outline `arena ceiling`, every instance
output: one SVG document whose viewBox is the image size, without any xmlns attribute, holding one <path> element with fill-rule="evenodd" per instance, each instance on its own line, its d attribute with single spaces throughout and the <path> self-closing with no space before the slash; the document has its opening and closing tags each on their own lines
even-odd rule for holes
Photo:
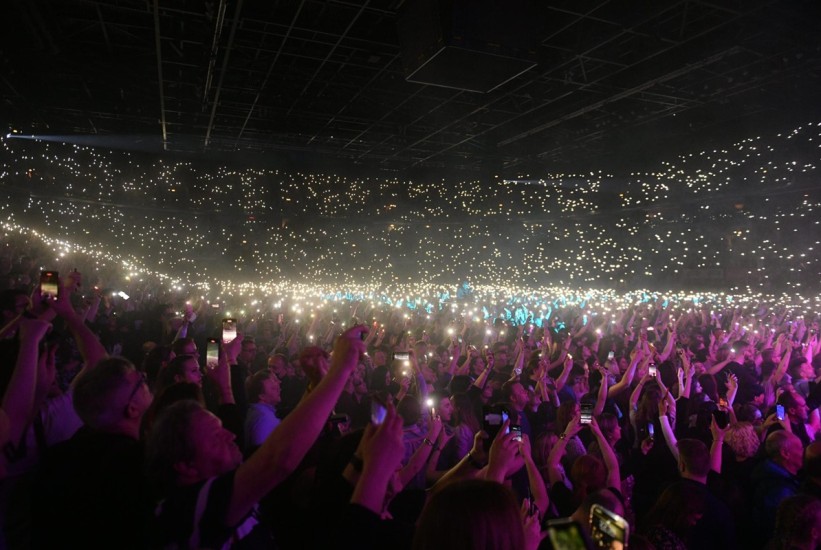
<svg viewBox="0 0 821 550">
<path fill-rule="evenodd" d="M 257 152 L 299 160 L 328 159 L 385 170 L 432 169 L 495 170 L 509 173 L 542 170 L 624 169 L 658 161 L 672 154 L 816 119 L 821 113 L 821 3 L 816 0 L 655 1 L 651 0 L 570 0 L 546 2 L 535 0 L 449 0 L 448 9 L 464 9 L 465 5 L 515 6 L 523 10 L 522 33 L 534 36 L 529 66 L 488 92 L 408 80 L 407 36 L 399 31 L 411 6 L 424 0 L 7 0 L 4 5 L 2 48 L 0 55 L 0 116 L 9 128 L 27 135 L 90 136 L 113 145 L 124 140 L 172 152 L 218 155 Z"/>
</svg>

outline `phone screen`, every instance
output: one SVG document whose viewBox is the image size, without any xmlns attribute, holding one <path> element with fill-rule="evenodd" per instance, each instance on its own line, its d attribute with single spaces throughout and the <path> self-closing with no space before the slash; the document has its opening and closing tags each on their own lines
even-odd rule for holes
<svg viewBox="0 0 821 550">
<path fill-rule="evenodd" d="M 214 369 L 218 366 L 219 358 L 219 340 L 215 338 L 208 338 L 207 342 L 206 353 L 206 369 Z"/>
<path fill-rule="evenodd" d="M 594 504 L 591 508 L 590 516 L 591 536 L 595 548 L 614 550 L 622 550 L 627 547 L 627 542 L 629 529 L 629 525 L 625 519 L 618 515 L 611 512 L 598 504 Z"/>
<path fill-rule="evenodd" d="M 649 367 L 649 375 L 652 377 L 656 377 L 657 375 L 657 367 L 653 364 L 652 363 Z"/>
<path fill-rule="evenodd" d="M 610 351 L 607 358 L 610 362 L 611 361 L 614 359 L 615 355 L 616 354 L 612 351 Z"/>
<path fill-rule="evenodd" d="M 40 279 L 40 290 L 41 298 L 57 298 L 59 291 L 59 285 L 58 272 L 54 271 L 42 271 Z"/>
<path fill-rule="evenodd" d="M 233 341 L 237 336 L 236 319 L 231 318 L 223 319 L 223 334 L 222 338 L 224 343 L 229 343 Z"/>
<path fill-rule="evenodd" d="M 581 412 L 580 419 L 580 424 L 590 424 L 592 420 L 592 416 L 594 405 L 591 403 L 582 403 L 580 407 Z"/>
<path fill-rule="evenodd" d="M 513 441 L 522 441 L 522 429 L 520 425 L 512 425 L 514 426 L 510 426 L 510 432 L 514 433 Z"/>
<path fill-rule="evenodd" d="M 407 352 L 395 352 L 394 354 L 394 358 L 395 360 L 404 361 L 408 361 L 410 358 L 410 354 Z"/>
<path fill-rule="evenodd" d="M 587 550 L 588 546 L 583 533 L 579 524 L 573 520 L 562 518 L 564 519 L 552 520 L 547 523 L 547 535 L 554 549 L 571 550 Z"/>
<path fill-rule="evenodd" d="M 776 415 L 778 420 L 784 420 L 785 415 L 785 411 L 783 405 L 777 405 L 776 408 Z"/>
<path fill-rule="evenodd" d="M 381 425 L 384 421 L 386 416 L 387 410 L 378 400 L 374 399 L 371 403 L 371 422 L 375 425 Z"/>
</svg>

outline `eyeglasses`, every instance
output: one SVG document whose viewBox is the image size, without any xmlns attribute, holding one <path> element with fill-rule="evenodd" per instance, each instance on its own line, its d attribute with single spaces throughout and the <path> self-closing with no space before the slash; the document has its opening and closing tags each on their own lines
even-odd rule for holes
<svg viewBox="0 0 821 550">
<path fill-rule="evenodd" d="M 134 387 L 129 396 L 129 398 L 126 404 L 125 411 L 123 411 L 127 413 L 128 408 L 131 402 L 140 388 L 145 384 L 147 384 L 147 377 L 146 372 L 138 371 L 139 377 Z"/>
</svg>

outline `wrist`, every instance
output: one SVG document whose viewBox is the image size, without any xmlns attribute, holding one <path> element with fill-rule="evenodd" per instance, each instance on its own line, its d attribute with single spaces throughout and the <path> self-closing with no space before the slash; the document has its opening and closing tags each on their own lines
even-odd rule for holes
<svg viewBox="0 0 821 550">
<path fill-rule="evenodd" d="M 476 469 L 481 469 L 487 466 L 480 461 L 479 462 L 472 448 L 466 456 L 468 463 Z"/>
</svg>

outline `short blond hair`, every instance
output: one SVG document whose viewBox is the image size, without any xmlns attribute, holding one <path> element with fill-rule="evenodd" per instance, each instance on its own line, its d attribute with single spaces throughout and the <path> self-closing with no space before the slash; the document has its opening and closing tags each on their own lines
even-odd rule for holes
<svg viewBox="0 0 821 550">
<path fill-rule="evenodd" d="M 760 446 L 760 440 L 752 424 L 748 422 L 741 422 L 730 426 L 725 434 L 724 441 L 732 450 L 738 459 L 747 459 L 755 456 Z"/>
</svg>

